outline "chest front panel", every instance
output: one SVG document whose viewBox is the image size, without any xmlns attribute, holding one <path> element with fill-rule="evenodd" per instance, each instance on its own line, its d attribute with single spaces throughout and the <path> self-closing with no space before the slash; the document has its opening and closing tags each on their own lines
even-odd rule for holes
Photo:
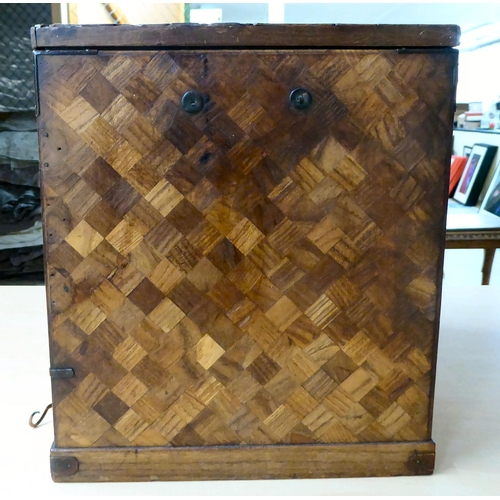
<svg viewBox="0 0 500 500">
<path fill-rule="evenodd" d="M 228 444 L 339 443 L 424 440 L 430 437 L 429 418 L 434 372 L 436 319 L 444 227 L 443 219 L 452 113 L 454 53 L 446 52 L 403 54 L 394 50 L 220 51 L 118 51 L 87 55 L 38 55 L 41 153 L 51 351 L 51 365 L 73 367 L 75 378 L 53 381 L 56 445 L 62 447 L 148 446 L 194 446 Z M 192 89 L 206 96 L 202 111 L 193 115 L 182 110 L 181 97 Z M 289 93 L 298 86 L 309 90 L 313 103 L 308 109 L 296 109 L 289 103 Z"/>
</svg>

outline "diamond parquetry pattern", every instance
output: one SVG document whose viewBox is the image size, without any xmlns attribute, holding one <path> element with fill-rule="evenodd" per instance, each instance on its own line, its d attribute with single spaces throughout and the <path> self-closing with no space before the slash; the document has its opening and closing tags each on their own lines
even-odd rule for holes
<svg viewBox="0 0 500 500">
<path fill-rule="evenodd" d="M 435 75 L 435 67 L 453 67 L 446 53 L 401 55 L 389 50 L 217 51 L 204 53 L 184 51 L 105 52 L 86 56 L 39 56 L 41 154 L 52 366 L 72 366 L 77 377 L 53 382 L 57 447 L 196 445 L 405 441 L 428 439 L 436 320 L 436 292 L 441 254 L 442 222 L 435 209 L 443 203 L 451 89 L 448 76 Z M 180 97 L 190 89 L 210 96 L 203 112 L 191 116 L 181 109 Z M 287 101 L 290 90 L 300 86 L 310 89 L 314 104 L 306 111 L 293 110 Z"/>
</svg>

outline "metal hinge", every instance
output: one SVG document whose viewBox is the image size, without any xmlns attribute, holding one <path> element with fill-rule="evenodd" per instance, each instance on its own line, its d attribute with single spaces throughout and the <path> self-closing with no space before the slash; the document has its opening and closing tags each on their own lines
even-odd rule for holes
<svg viewBox="0 0 500 500">
<path fill-rule="evenodd" d="M 56 368 L 49 368 L 50 377 L 53 379 L 69 379 L 74 377 L 75 375 L 73 368 L 65 367 L 60 367 Z M 49 404 L 44 411 L 38 421 L 34 422 L 33 418 L 39 413 L 38 411 L 34 412 L 30 417 L 29 421 L 29 425 L 34 428 L 38 427 L 41 424 L 50 408 L 52 408 L 52 404 Z"/>
<path fill-rule="evenodd" d="M 40 112 L 39 87 L 38 89 L 38 64 L 37 57 L 39 53 L 39 51 L 33 51 L 34 76 L 34 81 L 35 103 L 35 116 L 38 117 Z"/>
<path fill-rule="evenodd" d="M 45 49 L 47 50 L 38 51 L 40 55 L 69 55 L 73 56 L 78 55 L 83 55 L 87 56 L 92 55 L 98 55 L 98 50 L 96 49 Z"/>
<path fill-rule="evenodd" d="M 416 475 L 429 475 L 433 473 L 435 464 L 435 453 L 425 452 L 416 452 L 410 456 L 408 465 L 411 471 Z"/>
<path fill-rule="evenodd" d="M 449 47 L 408 47 L 410 48 L 404 47 L 396 49 L 399 54 L 408 54 L 431 53 L 444 53 L 451 52 L 455 50 Z"/>
<path fill-rule="evenodd" d="M 453 73 L 453 86 L 456 87 L 458 83 L 458 75 L 459 77 L 458 68 L 458 64 L 454 66 Z"/>
<path fill-rule="evenodd" d="M 50 370 L 49 370 L 51 378 L 56 379 L 66 379 L 73 378 L 75 374 L 74 375 L 74 370 L 71 368 L 50 368 Z"/>
<path fill-rule="evenodd" d="M 50 467 L 52 476 L 70 476 L 75 474 L 79 469 L 79 463 L 76 457 L 50 457 Z"/>
</svg>

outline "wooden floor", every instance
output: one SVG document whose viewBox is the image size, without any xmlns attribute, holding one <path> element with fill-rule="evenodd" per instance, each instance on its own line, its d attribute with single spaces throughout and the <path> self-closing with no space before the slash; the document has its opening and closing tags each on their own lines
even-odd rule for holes
<svg viewBox="0 0 500 500">
<path fill-rule="evenodd" d="M 237 495 L 241 494 L 268 495 L 381 495 L 385 494 L 452 495 L 492 495 L 500 492 L 500 419 L 500 392 L 498 388 L 500 373 L 500 258 L 494 265 L 490 287 L 480 287 L 482 256 L 480 250 L 451 250 L 446 253 L 441 335 L 439 350 L 433 439 L 437 445 L 436 473 L 432 476 L 388 478 L 269 481 L 152 483 L 118 484 L 53 484 L 50 478 L 48 457 L 52 438 L 52 414 L 37 431 L 28 427 L 28 416 L 36 409 L 42 409 L 50 400 L 44 287 L 0 287 L 0 318 L 2 341 L 0 352 L 0 427 L 3 431 L 3 452 L 0 457 L 0 478 L 5 498 L 15 495 L 37 497 L 47 495 Z"/>
</svg>

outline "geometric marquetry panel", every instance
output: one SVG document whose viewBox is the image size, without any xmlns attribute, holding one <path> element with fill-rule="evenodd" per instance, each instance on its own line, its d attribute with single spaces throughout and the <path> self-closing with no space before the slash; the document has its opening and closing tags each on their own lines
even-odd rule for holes
<svg viewBox="0 0 500 500">
<path fill-rule="evenodd" d="M 157 446 L 191 446 L 229 444 L 353 443 L 429 440 L 444 229 L 443 219 L 453 91 L 451 78 L 456 56 L 450 52 L 400 53 L 395 50 L 289 50 L 139 51 L 104 51 L 89 55 L 39 55 L 38 64 L 43 197 L 52 366 L 72 366 L 76 378 L 53 381 L 56 447 Z M 188 89 L 209 96 L 201 114 L 187 114 L 179 101 Z M 289 92 L 303 86 L 313 94 L 312 107 L 296 111 L 288 102 Z"/>
</svg>

